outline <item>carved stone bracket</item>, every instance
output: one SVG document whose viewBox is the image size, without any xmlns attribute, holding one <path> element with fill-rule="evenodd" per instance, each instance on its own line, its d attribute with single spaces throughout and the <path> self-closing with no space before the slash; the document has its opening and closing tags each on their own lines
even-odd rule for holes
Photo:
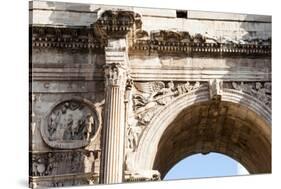
<svg viewBox="0 0 281 189">
<path fill-rule="evenodd" d="M 98 19 L 97 22 L 92 25 L 94 28 L 97 35 L 103 38 L 121 38 L 125 36 L 130 30 L 138 28 L 141 28 L 142 23 L 140 17 L 140 15 L 132 11 L 120 10 L 105 10 Z"/>
</svg>

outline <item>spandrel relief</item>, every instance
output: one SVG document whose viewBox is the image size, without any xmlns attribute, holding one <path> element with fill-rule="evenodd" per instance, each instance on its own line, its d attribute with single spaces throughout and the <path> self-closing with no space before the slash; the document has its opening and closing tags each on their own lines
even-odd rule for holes
<svg viewBox="0 0 281 189">
<path fill-rule="evenodd" d="M 76 100 L 68 100 L 70 101 L 65 101 L 55 106 L 47 117 L 46 121 L 41 130 L 44 140 L 49 146 L 56 148 L 64 148 L 69 149 L 82 147 L 88 145 L 90 141 L 94 136 L 97 131 L 99 124 L 98 118 L 96 114 L 96 111 L 87 104 Z"/>
</svg>

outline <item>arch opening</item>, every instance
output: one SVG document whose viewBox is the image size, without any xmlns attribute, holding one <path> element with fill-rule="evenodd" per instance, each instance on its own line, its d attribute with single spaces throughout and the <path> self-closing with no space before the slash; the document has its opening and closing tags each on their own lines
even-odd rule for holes
<svg viewBox="0 0 281 189">
<path fill-rule="evenodd" d="M 220 153 L 230 157 L 242 164 L 251 174 L 258 173 L 271 173 L 271 129 L 265 121 L 256 113 L 244 106 L 231 102 L 222 101 L 214 108 L 211 101 L 206 101 L 204 102 L 199 102 L 187 107 L 180 112 L 167 127 L 161 136 L 157 146 L 157 151 L 153 163 L 153 169 L 159 171 L 161 175 L 161 179 L 163 179 L 169 170 L 178 162 L 184 158 L 198 153 L 205 154 L 212 152 Z"/>
<path fill-rule="evenodd" d="M 175 164 L 167 173 L 164 177 L 163 180 L 184 179 L 201 178 L 214 177 L 231 176 L 244 175 L 248 175 L 249 173 L 245 167 L 235 160 L 225 155 L 218 153 L 210 153 L 205 155 L 201 154 L 196 154 L 186 157 Z"/>
</svg>

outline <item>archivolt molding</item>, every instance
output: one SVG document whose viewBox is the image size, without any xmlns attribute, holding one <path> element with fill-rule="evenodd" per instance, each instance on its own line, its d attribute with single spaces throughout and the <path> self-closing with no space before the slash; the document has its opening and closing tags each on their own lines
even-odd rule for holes
<svg viewBox="0 0 281 189">
<path fill-rule="evenodd" d="M 222 83 L 220 80 L 215 80 L 209 83 L 199 82 L 167 82 L 141 83 L 135 82 L 133 92 L 133 107 L 134 113 L 129 120 L 127 131 L 127 140 L 128 144 L 127 149 L 127 161 L 126 163 L 128 171 L 134 171 L 140 168 L 147 170 L 152 170 L 153 160 L 148 159 L 147 154 L 153 155 L 154 154 L 161 136 L 165 129 L 165 125 L 169 125 L 182 110 L 187 107 L 197 103 L 211 101 L 208 119 L 212 122 L 211 120 L 216 118 L 216 113 L 218 110 L 216 108 L 220 101 L 231 102 L 246 107 L 258 115 L 270 126 L 271 124 L 271 108 L 267 100 L 263 102 L 264 92 L 267 98 L 271 98 L 270 82 L 262 83 L 258 82 L 254 83 L 247 83 L 247 85 L 255 86 L 251 94 L 244 90 L 238 90 L 237 85 L 242 85 L 235 82 Z M 264 90 L 265 87 L 267 91 Z"/>
</svg>

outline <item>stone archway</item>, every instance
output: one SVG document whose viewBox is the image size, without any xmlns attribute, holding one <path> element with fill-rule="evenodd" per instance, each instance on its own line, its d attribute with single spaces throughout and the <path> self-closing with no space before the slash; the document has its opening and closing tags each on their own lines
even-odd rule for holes
<svg viewBox="0 0 281 189">
<path fill-rule="evenodd" d="M 201 153 L 218 152 L 229 156 L 238 161 L 247 168 L 250 173 L 271 173 L 271 112 L 270 108 L 256 98 L 237 90 L 229 89 L 224 89 L 218 104 L 214 105 L 214 102 L 210 99 L 208 87 L 202 87 L 193 93 L 183 95 L 177 98 L 155 115 L 143 133 L 138 146 L 132 158 L 134 162 L 134 170 L 159 170 L 162 179 L 172 166 L 182 159 L 192 154 Z"/>
</svg>

